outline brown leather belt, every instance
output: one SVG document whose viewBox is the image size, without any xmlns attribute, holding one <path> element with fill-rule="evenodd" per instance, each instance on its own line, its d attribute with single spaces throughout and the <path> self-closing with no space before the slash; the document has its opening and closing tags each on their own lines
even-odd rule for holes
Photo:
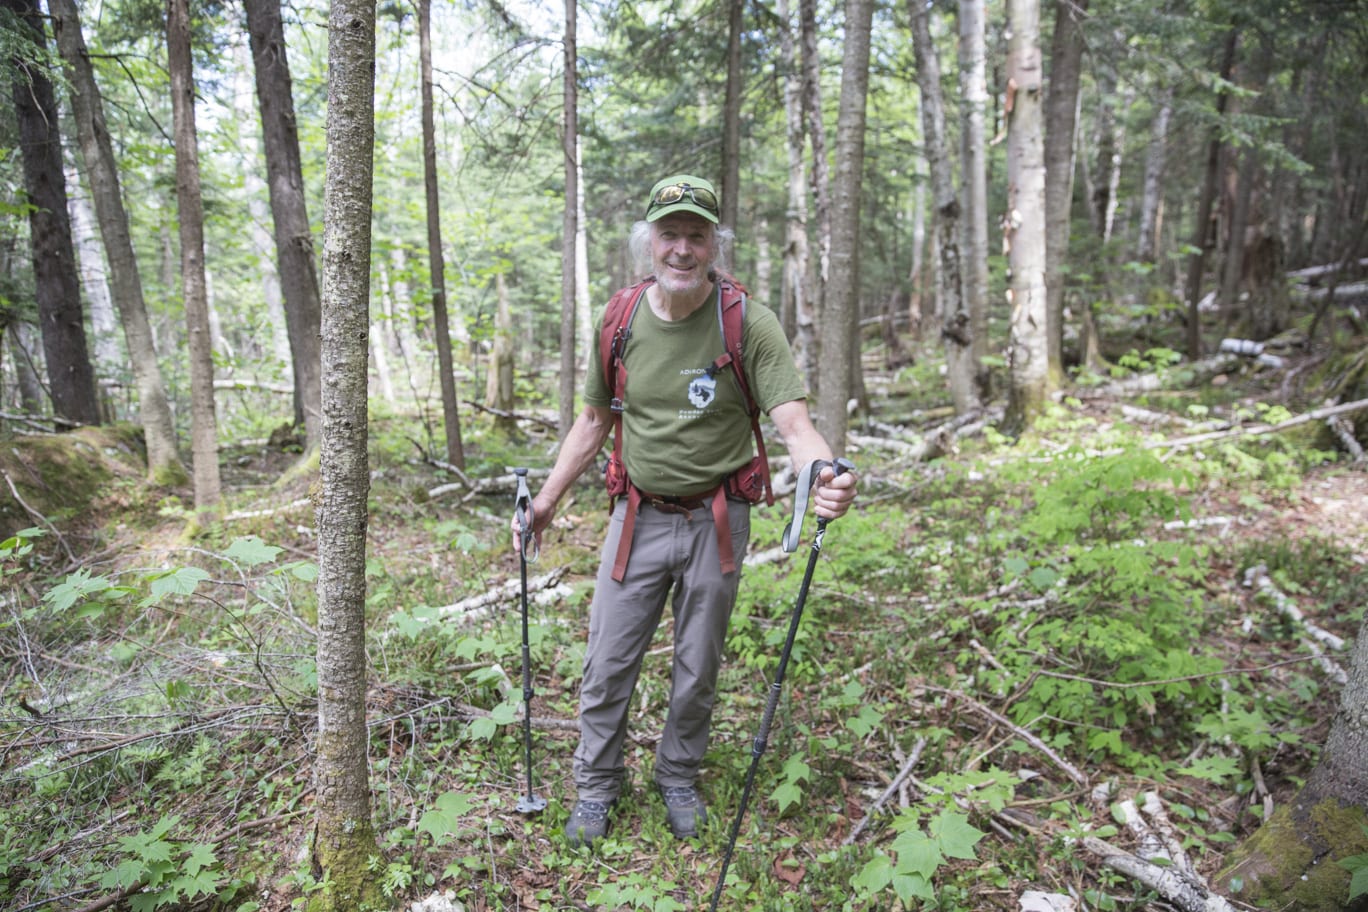
<svg viewBox="0 0 1368 912">
<path fill-rule="evenodd" d="M 649 505 L 662 512 L 683 514 L 691 521 L 693 510 L 702 508 L 711 501 L 711 510 L 717 534 L 721 569 L 724 574 L 733 572 L 737 569 L 731 539 L 729 518 L 727 505 L 728 500 L 724 493 L 724 485 L 720 484 L 716 488 L 698 495 L 687 497 L 674 497 L 651 494 L 631 485 L 627 494 L 628 504 L 622 532 L 613 568 L 612 579 L 618 582 L 623 580 L 630 555 L 636 517 L 642 505 Z"/>
</svg>

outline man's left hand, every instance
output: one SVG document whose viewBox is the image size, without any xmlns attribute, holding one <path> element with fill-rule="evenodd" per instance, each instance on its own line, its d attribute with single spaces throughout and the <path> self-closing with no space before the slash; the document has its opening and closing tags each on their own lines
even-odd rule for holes
<svg viewBox="0 0 1368 912">
<path fill-rule="evenodd" d="M 813 502 L 816 514 L 824 519 L 836 519 L 845 514 L 856 497 L 858 478 L 855 471 L 847 471 L 837 476 L 832 466 L 824 466 L 813 489 Z"/>
</svg>

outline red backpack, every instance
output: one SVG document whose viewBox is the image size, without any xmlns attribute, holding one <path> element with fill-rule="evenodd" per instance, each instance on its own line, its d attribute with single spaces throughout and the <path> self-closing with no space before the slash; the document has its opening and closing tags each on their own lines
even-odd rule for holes
<svg viewBox="0 0 1368 912">
<path fill-rule="evenodd" d="M 742 359 L 742 335 L 747 297 L 746 289 L 730 275 L 718 274 L 714 277 L 718 284 L 717 315 L 724 342 L 724 351 L 706 370 L 710 377 L 729 367 L 742 395 L 756 444 L 757 454 L 750 463 L 728 476 L 711 495 L 723 572 L 733 572 L 735 567 L 726 517 L 726 501 L 728 496 L 754 503 L 774 501 L 765 446 L 759 420 L 760 410 L 751 394 Z M 623 357 L 631 335 L 631 325 L 646 290 L 656 281 L 653 276 L 614 294 L 605 312 L 599 340 L 599 351 L 614 420 L 614 447 L 605 471 L 605 481 L 611 504 L 620 496 L 628 495 L 629 505 L 613 577 L 621 582 L 630 548 L 634 520 L 644 494 L 648 502 L 654 497 L 631 484 L 622 457 L 623 438 L 622 415 L 624 405 L 621 397 L 626 384 L 627 373 Z"/>
</svg>

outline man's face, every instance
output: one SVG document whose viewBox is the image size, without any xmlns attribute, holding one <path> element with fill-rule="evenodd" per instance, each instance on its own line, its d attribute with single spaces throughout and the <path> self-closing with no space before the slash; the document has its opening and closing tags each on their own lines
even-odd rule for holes
<svg viewBox="0 0 1368 912">
<path fill-rule="evenodd" d="M 662 289 L 671 294 L 685 294 L 700 290 L 709 283 L 708 273 L 716 254 L 716 238 L 713 224 L 695 213 L 679 212 L 664 216 L 651 224 L 651 243 L 653 271 Z"/>
</svg>

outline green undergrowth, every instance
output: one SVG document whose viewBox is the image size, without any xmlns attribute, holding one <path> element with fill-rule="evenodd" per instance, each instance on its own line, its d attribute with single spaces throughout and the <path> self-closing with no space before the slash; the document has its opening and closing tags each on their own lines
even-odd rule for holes
<svg viewBox="0 0 1368 912">
<path fill-rule="evenodd" d="M 720 908 L 769 910 L 1012 909 L 1020 890 L 1076 883 L 1095 909 L 1137 908 L 1150 896 L 1082 861 L 1072 838 L 1117 834 L 1112 815 L 1089 787 L 1109 782 L 1117 799 L 1154 789 L 1166 799 L 1187 849 L 1205 865 L 1259 822 L 1246 808 L 1258 771 L 1286 792 L 1309 770 L 1332 693 L 1290 625 L 1241 579 L 1256 564 L 1319 624 L 1352 636 L 1365 600 L 1363 574 L 1350 547 L 1327 536 L 1221 535 L 1204 518 L 1273 517 L 1325 457 L 1266 440 L 1186 453 L 1147 448 L 1144 433 L 1064 403 L 1028 438 L 1012 443 L 991 434 L 976 450 L 925 465 L 882 465 L 865 453 L 861 507 L 828 527 Z M 54 576 L 33 559 L 46 531 L 28 528 L 0 545 L 7 597 L 0 633 L 15 670 L 5 679 L 0 764 L 0 893 L 9 909 L 94 901 L 123 889 L 134 908 L 302 909 L 322 887 L 308 862 L 316 688 L 314 561 L 293 520 L 263 518 L 249 528 L 220 523 L 195 542 Z M 472 607 L 472 601 L 519 577 L 508 534 L 512 491 L 464 500 L 427 495 L 438 481 L 382 436 L 373 491 L 367 603 L 373 817 L 382 852 L 366 865 L 388 904 L 446 889 L 475 909 L 703 909 L 712 893 L 815 528 L 810 516 L 799 553 L 747 566 L 731 629 L 702 786 L 712 817 L 699 840 L 681 845 L 669 835 L 650 774 L 669 693 L 669 617 L 647 656 L 630 714 L 629 777 L 608 838 L 591 849 L 570 849 L 559 834 L 573 801 L 574 720 L 602 512 L 601 493 L 587 481 L 546 540 L 531 577 L 562 569 L 561 588 L 532 591 L 528 634 L 533 687 L 532 789 L 549 800 L 540 816 L 516 811 L 526 789 L 519 595 Z M 480 463 L 489 474 L 546 461 L 539 442 L 505 440 L 486 443 Z M 752 554 L 778 546 L 791 502 L 754 512 Z M 905 764 L 912 774 L 879 801 Z"/>
</svg>

